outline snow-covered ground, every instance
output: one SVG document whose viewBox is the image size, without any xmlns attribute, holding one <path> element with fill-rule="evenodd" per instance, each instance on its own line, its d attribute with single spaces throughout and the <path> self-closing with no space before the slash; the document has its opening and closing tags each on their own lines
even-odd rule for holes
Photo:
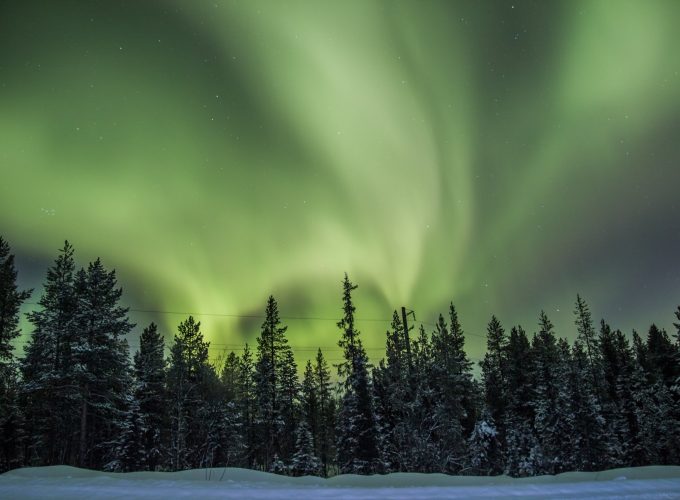
<svg viewBox="0 0 680 500">
<path fill-rule="evenodd" d="M 207 498 L 248 499 L 271 499 L 276 498 L 302 500 L 329 499 L 365 499 L 384 498 L 405 499 L 482 498 L 495 499 L 509 496 L 527 498 L 628 498 L 643 499 L 680 498 L 680 467 L 649 467 L 618 469 L 596 473 L 570 473 L 532 478 L 514 479 L 503 476 L 490 478 L 480 477 L 456 477 L 437 474 L 394 474 L 370 477 L 347 475 L 326 479 L 310 477 L 292 478 L 243 469 L 215 469 L 162 473 L 143 472 L 123 474 L 104 473 L 62 466 L 19 469 L 0 475 L 0 499 L 52 499 L 105 498 L 109 499 L 154 498 L 168 500 L 174 498 L 192 497 L 197 500 Z"/>
</svg>

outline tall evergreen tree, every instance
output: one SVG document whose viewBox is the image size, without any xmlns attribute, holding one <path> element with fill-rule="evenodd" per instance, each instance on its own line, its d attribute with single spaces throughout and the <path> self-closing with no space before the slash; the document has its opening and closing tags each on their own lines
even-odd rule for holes
<svg viewBox="0 0 680 500">
<path fill-rule="evenodd" d="M 598 389 L 594 384 L 592 377 L 591 360 L 583 343 L 577 339 L 572 346 L 572 365 L 569 374 L 569 381 L 570 401 L 574 417 L 574 460 L 577 470 L 589 471 L 598 470 L 610 459 L 604 418 L 598 398 Z"/>
<path fill-rule="evenodd" d="M 599 381 L 601 377 L 600 365 L 598 356 L 599 350 L 598 342 L 590 310 L 587 304 L 578 294 L 576 302 L 574 313 L 576 317 L 575 322 L 578 334 L 577 338 L 581 343 L 584 348 L 586 356 L 586 363 L 585 368 L 590 378 L 599 402 L 601 389 Z"/>
<path fill-rule="evenodd" d="M 646 345 L 647 359 L 646 365 L 643 365 L 651 379 L 662 381 L 669 388 L 673 386 L 677 377 L 680 376 L 680 366 L 676 363 L 678 355 L 678 347 L 672 343 L 666 331 L 658 328 L 654 323 L 649 328 Z"/>
<path fill-rule="evenodd" d="M 39 309 L 26 315 L 33 326 L 31 337 L 25 348 L 25 355 L 21 362 L 22 383 L 21 398 L 25 416 L 27 433 L 26 462 L 31 465 L 78 464 L 78 456 L 74 451 L 78 433 L 78 390 L 75 381 L 75 368 L 72 345 L 75 340 L 77 299 L 74 281 L 75 268 L 73 247 L 66 241 L 52 267 L 48 269 L 42 295 L 38 302 Z"/>
<path fill-rule="evenodd" d="M 345 362 L 339 366 L 339 375 L 344 378 L 344 391 L 338 416 L 337 441 L 337 459 L 339 468 L 342 473 L 367 473 L 380 471 L 377 431 L 368 366 L 368 359 L 359 337 L 359 332 L 356 328 L 354 316 L 355 309 L 350 293 L 358 287 L 351 283 L 346 273 L 343 284 L 343 318 L 337 323 L 342 333 L 339 346 L 344 349 Z"/>
<path fill-rule="evenodd" d="M 277 431 L 279 435 L 278 441 L 280 446 L 281 454 L 281 458 L 289 461 L 292 455 L 295 451 L 295 441 L 296 431 L 299 421 L 299 396 L 300 386 L 297 373 L 298 372 L 292 349 L 288 345 L 284 351 L 284 356 L 281 361 L 280 382 L 280 395 L 278 413 Z"/>
<path fill-rule="evenodd" d="M 314 437 L 314 441 L 316 448 L 316 454 L 321 459 L 322 465 L 322 472 L 324 476 L 328 475 L 329 466 L 332 462 L 334 457 L 335 427 L 335 413 L 336 409 L 335 400 L 332 393 L 330 371 L 327 363 L 322 353 L 321 349 L 318 349 L 313 369 L 314 371 L 314 387 L 316 391 L 317 397 L 318 410 L 317 433 Z"/>
<path fill-rule="evenodd" d="M 17 285 L 17 272 L 14 265 L 14 256 L 10 252 L 9 244 L 0 236 L 0 473 L 20 465 L 21 455 L 22 420 L 23 416 L 18 403 L 18 364 L 13 352 L 14 348 L 12 341 L 20 335 L 19 324 L 19 310 L 22 303 L 30 297 L 31 290 L 19 291 Z"/>
<path fill-rule="evenodd" d="M 505 389 L 507 385 L 506 380 L 506 351 L 508 340 L 504 330 L 496 317 L 493 315 L 487 327 L 487 351 L 481 363 L 482 375 L 486 407 L 489 411 L 491 417 L 495 423 L 501 445 L 503 447 L 505 436 L 504 422 L 506 417 L 507 403 Z"/>
<path fill-rule="evenodd" d="M 562 359 L 569 354 L 561 352 L 553 330 L 553 324 L 542 310 L 539 317 L 539 331 L 533 338 L 531 351 L 532 371 L 532 385 L 530 399 L 537 439 L 542 448 L 542 452 L 544 472 L 553 474 L 561 471 L 561 464 L 565 458 L 562 454 L 562 450 L 565 440 L 565 429 L 569 429 L 570 421 L 568 411 L 568 401 L 566 388 L 561 386 L 567 373 L 568 359 Z M 532 414 L 527 413 L 526 417 L 530 419 Z M 560 378 L 555 377 L 558 373 L 562 374 Z"/>
<path fill-rule="evenodd" d="M 306 364 L 300 390 L 300 420 L 305 422 L 308 426 L 315 452 L 319 449 L 317 444 L 321 423 L 320 408 L 318 394 L 318 390 L 315 379 L 314 369 L 311 360 L 308 360 Z"/>
<path fill-rule="evenodd" d="M 238 368 L 237 391 L 236 399 L 238 411 L 241 418 L 241 425 L 243 430 L 244 454 L 244 465 L 248 467 L 254 467 L 256 459 L 255 452 L 259 441 L 259 437 L 256 432 L 257 397 L 254 373 L 254 361 L 248 344 L 245 344 L 243 352 L 239 358 Z"/>
<path fill-rule="evenodd" d="M 450 303 L 449 312 L 449 323 L 448 328 L 441 314 L 431 339 L 432 351 L 432 388 L 434 392 L 435 407 L 433 411 L 437 429 L 436 436 L 442 462 L 442 472 L 458 472 L 466 459 L 465 438 L 470 431 L 475 418 L 472 373 L 472 365 L 464 350 L 464 335 L 454 306 Z"/>
<path fill-rule="evenodd" d="M 240 367 L 239 358 L 233 350 L 227 356 L 223 363 L 220 373 L 220 380 L 223 390 L 223 395 L 226 402 L 236 402 L 238 398 L 238 384 Z"/>
<path fill-rule="evenodd" d="M 290 470 L 294 476 L 301 476 L 320 475 L 323 471 L 323 465 L 317 452 L 320 448 L 321 427 L 323 420 L 319 398 L 319 388 L 316 383 L 314 369 L 311 360 L 307 362 L 301 388 L 301 400 L 300 422 L 295 432 L 295 453 L 292 459 Z"/>
<path fill-rule="evenodd" d="M 381 460 L 389 466 L 389 470 L 400 471 L 407 469 L 411 460 L 412 437 L 415 431 L 411 427 L 409 407 L 412 403 L 412 389 L 409 366 L 407 359 L 403 327 L 400 316 L 395 309 L 390 329 L 386 333 L 386 350 L 385 359 L 381 360 L 373 372 L 374 409 L 379 430 L 379 447 L 382 456 Z"/>
<path fill-rule="evenodd" d="M 14 263 L 14 256 L 11 252 L 9 245 L 0 235 L 0 382 L 12 377 L 11 373 L 15 368 L 14 347 L 11 342 L 20 335 L 19 324 L 19 310 L 22 303 L 29 298 L 32 292 L 31 290 L 19 291 L 17 285 L 17 273 Z"/>
<path fill-rule="evenodd" d="M 135 326 L 129 322 L 127 315 L 128 309 L 119 304 L 123 290 L 118 287 L 115 271 L 107 271 L 98 259 L 88 265 L 87 270 L 81 269 L 77 274 L 75 282 L 77 305 L 74 324 L 76 333 L 71 346 L 74 365 L 74 379 L 78 389 L 79 420 L 78 451 L 79 466 L 100 467 L 109 460 L 112 445 L 119 433 L 125 418 L 126 396 L 131 388 L 131 371 L 128 344 L 124 336 Z"/>
<path fill-rule="evenodd" d="M 525 332 L 521 327 L 517 326 L 512 328 L 505 350 L 505 402 L 504 425 L 507 443 L 505 449 L 506 473 L 514 477 L 533 475 L 542 472 L 543 466 L 543 454 L 534 429 L 533 422 L 534 418 L 532 382 L 531 380 L 532 358 L 528 339 Z M 540 318 L 547 320 L 547 316 Z"/>
<path fill-rule="evenodd" d="M 178 470 L 199 466 L 203 458 L 202 449 L 207 440 L 206 414 L 208 410 L 207 394 L 216 377 L 213 367 L 209 364 L 208 355 L 209 342 L 206 342 L 200 329 L 200 322 L 195 322 L 191 315 L 179 325 L 170 352 L 170 360 L 167 375 L 167 382 L 170 405 L 171 424 L 170 441 L 170 469 Z"/>
<path fill-rule="evenodd" d="M 139 412 L 143 433 L 141 447 L 145 458 L 143 467 L 147 470 L 155 470 L 166 462 L 169 436 L 169 420 L 167 415 L 168 397 L 165 387 L 166 377 L 166 364 L 164 354 L 164 341 L 155 324 L 151 323 L 140 335 L 140 349 L 134 355 L 135 390 L 134 395 Z"/>
<path fill-rule="evenodd" d="M 294 394 L 296 390 L 296 369 L 291 350 L 285 334 L 288 327 L 281 325 L 277 303 L 273 296 L 269 296 L 267 303 L 265 317 L 258 340 L 257 353 L 257 360 L 255 368 L 255 387 L 258 410 L 256 418 L 261 444 L 257 454 L 257 461 L 268 470 L 275 454 L 282 461 L 289 459 L 292 452 L 291 441 L 291 430 L 282 419 L 294 416 Z"/>
</svg>

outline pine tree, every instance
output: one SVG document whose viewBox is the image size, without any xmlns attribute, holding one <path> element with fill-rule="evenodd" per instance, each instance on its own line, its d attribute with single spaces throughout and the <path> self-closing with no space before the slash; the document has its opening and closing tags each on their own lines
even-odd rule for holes
<svg viewBox="0 0 680 500">
<path fill-rule="evenodd" d="M 170 404 L 171 425 L 170 446 L 170 469 L 180 470 L 192 467 L 198 467 L 203 455 L 201 447 L 207 442 L 207 428 L 203 420 L 207 411 L 206 391 L 216 376 L 212 367 L 208 361 L 209 342 L 204 341 L 199 322 L 195 322 L 191 315 L 179 327 L 170 351 L 170 361 L 167 374 L 167 381 Z"/>
<path fill-rule="evenodd" d="M 534 428 L 534 419 L 532 374 L 533 358 L 526 332 L 519 326 L 512 328 L 505 350 L 505 410 L 503 424 L 506 434 L 506 446 L 505 451 L 506 473 L 515 477 L 531 475 L 542 471 L 542 461 L 537 457 L 543 453 L 538 453 L 539 445 Z"/>
<path fill-rule="evenodd" d="M 13 352 L 14 348 L 12 341 L 20 335 L 19 324 L 19 310 L 22 303 L 30 297 L 32 291 L 19 291 L 17 287 L 17 272 L 14 266 L 14 255 L 10 254 L 10 247 L 4 239 L 0 236 L 0 473 L 20 465 L 21 461 L 21 446 L 23 415 L 19 408 L 18 393 L 18 365 Z"/>
<path fill-rule="evenodd" d="M 336 423 L 335 414 L 336 409 L 331 387 L 331 379 L 328 365 L 322 353 L 321 349 L 318 349 L 314 366 L 314 386 L 317 394 L 318 410 L 318 426 L 317 434 L 313 437 L 316 447 L 315 451 L 317 455 L 321 459 L 323 476 L 327 478 L 329 466 L 334 456 L 335 427 Z"/>
<path fill-rule="evenodd" d="M 406 355 L 403 327 L 399 314 L 394 310 L 391 327 L 386 333 L 386 356 L 373 371 L 373 387 L 376 422 L 379 429 L 381 459 L 385 464 L 389 463 L 390 470 L 401 471 L 408 469 L 408 464 L 412 461 L 411 452 L 414 431 L 411 427 L 409 408 L 412 402 L 412 388 L 408 361 Z"/>
<path fill-rule="evenodd" d="M 484 411 L 476 423 L 468 440 L 469 468 L 471 474 L 484 476 L 501 474 L 503 468 L 502 453 L 497 431 L 493 419 L 488 411 Z"/>
<path fill-rule="evenodd" d="M 119 305 L 123 290 L 118 288 L 115 271 L 107 272 L 99 259 L 88 265 L 87 272 L 83 268 L 77 273 L 75 283 L 77 306 L 74 324 L 76 333 L 71 346 L 74 365 L 74 379 L 78 389 L 79 419 L 78 448 L 78 462 L 80 466 L 101 467 L 110 459 L 111 448 L 123 425 L 126 413 L 126 396 L 131 388 L 131 371 L 127 341 L 124 337 L 134 326 L 127 318 L 128 309 Z"/>
<path fill-rule="evenodd" d="M 314 370 L 311 360 L 306 362 L 300 393 L 300 420 L 307 423 L 311 435 L 315 454 L 319 447 L 317 441 L 320 434 L 321 416 Z"/>
<path fill-rule="evenodd" d="M 296 369 L 291 350 L 285 335 L 287 327 L 282 325 L 279 317 L 278 306 L 274 297 L 270 296 L 267 302 L 265 317 L 258 340 L 257 359 L 255 370 L 255 388 L 258 412 L 256 418 L 261 445 L 257 453 L 257 460 L 268 469 L 275 453 L 280 459 L 288 459 L 292 452 L 290 444 L 292 431 L 284 424 L 283 418 L 294 416 L 294 398 L 293 394 L 296 390 Z"/>
<path fill-rule="evenodd" d="M 507 399 L 505 392 L 506 384 L 506 365 L 505 356 L 508 340 L 504 330 L 496 317 L 493 316 L 487 327 L 487 351 L 481 363 L 485 402 L 486 407 L 489 411 L 491 417 L 495 422 L 499 440 L 503 446 L 505 438 L 504 422 L 506 417 Z"/>
<path fill-rule="evenodd" d="M 196 422 L 201 427 L 199 435 L 201 440 L 196 443 L 198 452 L 195 457 L 199 460 L 197 466 L 202 468 L 225 467 L 233 467 L 243 463 L 245 448 L 244 435 L 241 416 L 235 402 L 225 402 L 221 383 L 216 376 L 209 376 L 203 391 L 204 402 L 199 408 Z"/>
<path fill-rule="evenodd" d="M 336 326 L 343 332 L 338 344 L 343 350 L 343 354 L 346 361 L 338 366 L 338 375 L 345 378 L 353 370 L 356 359 L 360 355 L 359 342 L 359 333 L 355 326 L 355 321 L 354 314 L 356 309 L 352 301 L 351 294 L 359 286 L 352 284 L 349 280 L 348 276 L 345 272 L 343 283 L 343 291 L 342 295 L 343 307 L 343 316 Z"/>
<path fill-rule="evenodd" d="M 113 459 L 105 465 L 104 469 L 109 471 L 120 472 L 130 472 L 144 470 L 148 470 L 147 460 L 147 456 L 144 445 L 144 436 L 146 430 L 140 410 L 139 403 L 136 399 L 132 398 L 124 421 L 120 428 L 120 433 L 114 448 Z"/>
<path fill-rule="evenodd" d="M 636 406 L 636 393 L 639 389 L 636 373 L 642 378 L 642 371 L 635 359 L 625 335 L 618 329 L 613 335 L 611 343 L 606 339 L 601 340 L 603 362 L 608 386 L 608 391 L 611 395 L 610 385 L 614 382 L 614 394 L 610 397 L 609 418 L 613 435 L 616 439 L 619 446 L 615 458 L 618 464 L 622 466 L 639 466 L 646 463 L 646 452 L 642 447 L 640 438 L 641 424 Z"/>
<path fill-rule="evenodd" d="M 144 466 L 146 470 L 157 470 L 167 459 L 167 451 L 169 435 L 169 421 L 167 415 L 167 409 L 168 401 L 165 386 L 166 370 L 164 354 L 164 341 L 155 324 L 151 323 L 140 335 L 140 349 L 134 355 L 135 390 L 134 397 L 139 408 L 140 417 L 143 424 L 143 435 L 141 445 L 145 459 Z"/>
<path fill-rule="evenodd" d="M 600 470 L 604 464 L 608 463 L 610 457 L 608 453 L 605 423 L 597 396 L 598 390 L 593 384 L 590 360 L 584 345 L 580 340 L 576 340 L 572 347 L 572 364 L 569 376 L 570 405 L 574 416 L 574 449 L 576 466 L 577 470 L 589 471 Z"/>
<path fill-rule="evenodd" d="M 534 337 L 532 343 L 532 368 L 533 388 L 531 396 L 531 404 L 533 411 L 533 420 L 537 438 L 542 448 L 544 472 L 552 474 L 562 471 L 563 463 L 567 458 L 562 454 L 565 443 L 566 430 L 570 429 L 571 419 L 568 410 L 568 392 L 563 384 L 567 373 L 569 352 L 560 351 L 553 329 L 553 324 L 542 310 L 539 319 L 539 331 Z M 531 418 L 531 414 L 527 414 L 527 418 Z M 555 377 L 560 372 L 561 377 Z"/>
<path fill-rule="evenodd" d="M 677 377 L 680 375 L 680 367 L 676 363 L 678 355 L 678 347 L 672 343 L 666 331 L 658 328 L 655 324 L 652 324 L 649 330 L 646 344 L 647 362 L 645 367 L 650 378 L 654 380 L 658 380 L 662 382 L 669 388 L 673 386 Z"/>
<path fill-rule="evenodd" d="M 675 379 L 674 384 L 672 388 L 677 397 L 680 398 L 680 307 L 679 305 L 674 313 L 676 317 L 678 322 L 673 324 L 676 329 L 675 338 L 675 345 L 676 351 L 675 364 L 677 370 L 678 368 L 678 373 Z"/>
<path fill-rule="evenodd" d="M 542 448 L 536 437 L 536 436 L 528 421 L 519 419 L 517 416 L 511 416 L 507 426 L 505 461 L 505 473 L 513 477 L 524 477 L 537 475 L 544 472 L 545 468 Z"/>
<path fill-rule="evenodd" d="M 243 352 L 239 359 L 238 368 L 237 391 L 236 402 L 242 430 L 244 449 L 244 465 L 253 468 L 256 461 L 255 451 L 259 440 L 255 423 L 256 422 L 257 406 L 256 388 L 254 376 L 254 365 L 251 352 L 248 344 L 245 344 Z"/>
<path fill-rule="evenodd" d="M 355 308 L 352 301 L 351 292 L 357 288 L 345 274 L 343 285 L 343 318 L 337 323 L 343 334 L 338 345 L 344 349 L 345 362 L 339 366 L 339 375 L 344 378 L 344 392 L 338 416 L 337 439 L 337 461 L 341 473 L 370 473 L 380 470 L 376 421 L 373 406 L 372 392 L 368 369 L 368 359 L 359 337 L 359 332 L 355 326 L 354 314 Z"/>
<path fill-rule="evenodd" d="M 566 340 L 562 338 L 557 341 L 557 362 L 553 376 L 555 383 L 556 393 L 552 408 L 544 408 L 543 411 L 550 411 L 555 415 L 548 434 L 542 434 L 545 440 L 542 444 L 544 452 L 549 454 L 545 458 L 546 467 L 554 474 L 575 470 L 578 462 L 577 458 L 576 421 L 576 410 L 572 404 L 571 393 L 570 376 L 573 365 L 570 346 Z"/>
<path fill-rule="evenodd" d="M 577 327 L 578 334 L 577 338 L 584 347 L 587 362 L 585 368 L 589 375 L 592 385 L 595 389 L 596 398 L 598 398 L 598 404 L 600 404 L 601 389 L 599 381 L 601 377 L 601 373 L 598 352 L 599 348 L 591 314 L 587 304 L 578 294 L 574 313 L 576 317 L 575 323 Z"/>
<path fill-rule="evenodd" d="M 444 472 L 455 472 L 460 469 L 466 454 L 464 438 L 472 430 L 469 423 L 475 419 L 473 401 L 472 364 L 468 359 L 464 349 L 464 335 L 454 306 L 450 303 L 449 312 L 450 325 L 447 326 L 441 314 L 431 339 L 432 351 L 432 366 L 431 383 L 435 405 L 433 411 L 437 429 L 436 438 L 440 452 Z"/>
<path fill-rule="evenodd" d="M 275 452 L 272 458 L 271 463 L 267 471 L 271 473 L 282 475 L 287 475 L 289 471 L 286 465 L 279 457 Z"/>
<path fill-rule="evenodd" d="M 29 298 L 32 292 L 31 290 L 19 291 L 17 287 L 17 272 L 14 265 L 14 255 L 10 254 L 10 248 L 8 243 L 0 236 L 0 381 L 11 378 L 11 373 L 15 368 L 14 347 L 11 342 L 20 335 L 19 324 L 19 309 L 22 303 Z M 3 396 L 6 388 L 1 388 Z"/>
<path fill-rule="evenodd" d="M 279 444 L 281 452 L 281 458 L 288 462 L 295 450 L 295 432 L 298 425 L 299 417 L 299 384 L 297 372 L 297 368 L 292 350 L 289 346 L 285 346 L 283 359 L 281 360 L 280 375 L 279 379 L 280 383 L 279 393 L 280 395 L 276 428 L 278 436 L 277 440 Z"/>
<path fill-rule="evenodd" d="M 220 374 L 220 380 L 223 390 L 223 395 L 226 402 L 235 402 L 238 398 L 238 384 L 240 367 L 239 358 L 234 351 L 229 353 L 224 361 Z"/>
<path fill-rule="evenodd" d="M 31 465 L 78 464 L 78 455 L 72 450 L 77 449 L 73 440 L 78 431 L 78 414 L 77 401 L 79 396 L 75 379 L 75 365 L 72 352 L 72 345 L 75 341 L 77 300 L 74 279 L 74 250 L 67 240 L 53 266 L 48 269 L 38 309 L 26 315 L 34 327 L 29 342 L 25 347 L 25 355 L 21 362 L 22 383 L 21 398 L 26 421 L 27 437 L 26 462 Z"/>
<path fill-rule="evenodd" d="M 321 474 L 322 466 L 320 459 L 316 455 L 314 451 L 314 445 L 311 431 L 305 420 L 302 420 L 298 426 L 296 433 L 296 437 L 295 452 L 292 458 L 291 464 L 289 468 L 290 473 L 294 476 L 317 476 Z"/>
</svg>

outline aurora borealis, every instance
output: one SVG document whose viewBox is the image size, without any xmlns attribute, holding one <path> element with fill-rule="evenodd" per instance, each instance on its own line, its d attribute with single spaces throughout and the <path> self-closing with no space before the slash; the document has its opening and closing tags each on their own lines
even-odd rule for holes
<svg viewBox="0 0 680 500">
<path fill-rule="evenodd" d="M 403 305 L 415 310 L 418 320 L 429 322 L 452 301 L 457 305 L 473 359 L 484 350 L 484 325 L 493 312 L 507 326 L 519 323 L 533 333 L 539 311 L 544 308 L 563 336 L 573 337 L 572 308 L 577 291 L 588 300 L 596 318 L 604 317 L 621 330 L 644 329 L 653 321 L 668 327 L 680 298 L 680 30 L 680 1 L 452 2 L 416 1 L 89 1 L 0 1 L 0 232 L 13 246 L 22 285 L 38 287 L 64 238 L 72 242 L 81 265 L 98 256 L 117 271 L 126 303 L 134 309 L 260 315 L 270 292 L 278 298 L 283 317 L 338 318 L 341 280 L 345 270 L 357 284 L 358 318 L 389 320 L 392 310 Z M 200 315 L 206 337 L 216 345 L 253 341 L 261 321 L 257 318 Z M 288 319 L 290 344 L 297 347 L 335 346 L 339 332 L 330 319 Z M 133 312 L 139 327 L 154 319 L 170 339 L 183 315 Z M 382 346 L 387 323 L 365 321 L 359 324 L 368 348 Z"/>
</svg>

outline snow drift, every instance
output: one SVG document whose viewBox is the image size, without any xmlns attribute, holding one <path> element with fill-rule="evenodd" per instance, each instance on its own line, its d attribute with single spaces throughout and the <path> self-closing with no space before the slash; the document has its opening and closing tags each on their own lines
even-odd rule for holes
<svg viewBox="0 0 680 500">
<path fill-rule="evenodd" d="M 592 473 L 573 472 L 552 476 L 542 476 L 516 479 L 505 476 L 485 477 L 449 476 L 441 474 L 398 473 L 370 476 L 342 475 L 327 479 L 315 477 L 287 477 L 252 470 L 233 468 L 204 469 L 170 472 L 107 473 L 64 466 L 19 469 L 0 475 L 0 498 L 16 499 L 31 498 L 218 498 L 260 499 L 281 498 L 329 499 L 396 498 L 497 498 L 507 496 L 521 497 L 638 498 L 680 498 L 680 466 L 658 466 L 618 469 Z"/>
</svg>

